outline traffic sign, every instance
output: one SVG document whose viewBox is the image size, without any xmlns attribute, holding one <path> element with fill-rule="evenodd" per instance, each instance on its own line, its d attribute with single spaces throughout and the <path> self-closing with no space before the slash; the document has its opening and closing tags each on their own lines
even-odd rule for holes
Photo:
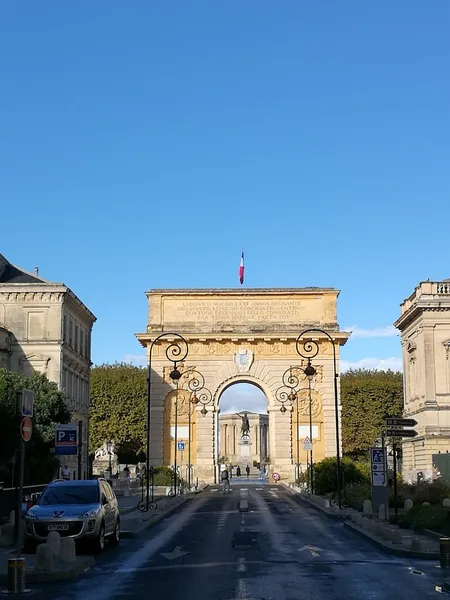
<svg viewBox="0 0 450 600">
<path fill-rule="evenodd" d="M 418 435 L 417 431 L 410 429 L 387 429 L 386 432 L 386 437 L 415 437 Z"/>
<path fill-rule="evenodd" d="M 312 449 L 312 443 L 309 437 L 308 436 L 304 438 L 303 445 L 303 449 L 307 451 L 311 451 Z"/>
<path fill-rule="evenodd" d="M 33 391 L 27 389 L 23 389 L 21 396 L 21 412 L 20 410 L 22 416 L 33 417 L 33 411 L 34 395 Z"/>
<path fill-rule="evenodd" d="M 414 419 L 403 418 L 399 418 L 395 417 L 396 418 L 387 418 L 386 421 L 386 426 L 389 427 L 413 427 L 418 424 L 416 420 Z"/>
<path fill-rule="evenodd" d="M 274 472 L 272 476 L 273 480 L 277 482 L 278 481 L 280 480 L 280 475 L 276 472 Z"/>
<path fill-rule="evenodd" d="M 27 416 L 22 419 L 20 426 L 20 431 L 22 439 L 26 442 L 30 441 L 32 434 L 32 423 L 31 418 Z"/>
<path fill-rule="evenodd" d="M 55 447 L 55 455 L 76 455 L 78 451 L 78 425 L 73 423 L 71 424 L 56 424 Z"/>
<path fill-rule="evenodd" d="M 180 451 L 184 451 L 185 449 L 185 442 L 178 442 L 177 445 L 178 450 Z"/>
</svg>

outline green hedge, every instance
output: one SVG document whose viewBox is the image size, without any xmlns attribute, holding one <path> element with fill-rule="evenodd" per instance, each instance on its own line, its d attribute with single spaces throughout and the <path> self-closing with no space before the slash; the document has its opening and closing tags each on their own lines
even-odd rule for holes
<svg viewBox="0 0 450 600">
<path fill-rule="evenodd" d="M 448 510 L 441 505 L 419 506 L 413 506 L 406 514 L 398 516 L 398 523 L 400 527 L 409 528 L 419 532 L 427 529 L 446 535 L 450 535 L 450 514 Z"/>
<path fill-rule="evenodd" d="M 332 493 L 337 487 L 337 474 L 336 457 L 326 458 L 314 465 L 314 490 L 316 494 L 321 495 Z M 370 484 L 370 465 L 365 462 L 356 462 L 346 456 L 341 459 L 341 467 L 343 478 L 342 484 L 344 484 L 347 490 L 349 486 L 361 484 Z"/>
</svg>

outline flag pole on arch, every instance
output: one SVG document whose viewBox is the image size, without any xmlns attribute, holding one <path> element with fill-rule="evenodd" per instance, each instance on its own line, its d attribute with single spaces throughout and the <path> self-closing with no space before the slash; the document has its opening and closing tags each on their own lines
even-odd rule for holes
<svg viewBox="0 0 450 600">
<path fill-rule="evenodd" d="M 242 285 L 244 282 L 244 252 L 242 251 L 239 269 L 239 276 L 240 284 Z"/>
</svg>

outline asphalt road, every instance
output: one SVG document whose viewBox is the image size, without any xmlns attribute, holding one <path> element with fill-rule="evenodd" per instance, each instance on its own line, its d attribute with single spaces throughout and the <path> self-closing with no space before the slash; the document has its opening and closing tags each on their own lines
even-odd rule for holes
<svg viewBox="0 0 450 600">
<path fill-rule="evenodd" d="M 440 575 L 432 563 L 424 561 L 411 562 L 405 559 L 389 556 L 349 530 L 340 522 L 318 514 L 314 508 L 296 503 L 283 488 L 242 480 L 238 486 L 233 479 L 233 491 L 225 495 L 213 487 L 185 504 L 175 513 L 147 532 L 146 537 L 139 540 L 124 540 L 120 551 L 106 552 L 93 571 L 80 580 L 42 590 L 46 600 L 109 600 L 133 597 L 139 600 L 233 600 L 237 599 L 292 600 L 405 600 L 437 598 L 440 594 L 434 589 Z M 249 500 L 249 512 L 238 512 L 241 498 Z M 244 545 L 234 547 L 233 541 Z"/>
</svg>

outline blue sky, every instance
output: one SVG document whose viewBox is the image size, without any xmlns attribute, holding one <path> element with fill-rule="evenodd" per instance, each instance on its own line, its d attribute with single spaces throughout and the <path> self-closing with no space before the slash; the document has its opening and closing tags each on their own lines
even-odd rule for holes
<svg viewBox="0 0 450 600">
<path fill-rule="evenodd" d="M 450 278 L 448 251 L 450 136 L 450 4 L 448 0 L 363 2 L 355 0 L 261 2 L 254 0 L 148 2 L 108 0 L 3 2 L 0 9 L 0 50 L 4 57 L 0 103 L 0 158 L 1 252 L 13 262 L 31 270 L 37 264 L 43 277 L 68 284 L 97 315 L 92 354 L 97 363 L 139 356 L 140 350 L 133 334 L 146 326 L 146 289 L 162 287 L 236 287 L 241 247 L 246 251 L 246 287 L 334 286 L 342 290 L 339 302 L 340 326 L 356 330 L 343 352 L 344 365 L 399 366 L 400 345 L 390 326 L 399 314 L 399 305 L 420 280 Z"/>
</svg>

